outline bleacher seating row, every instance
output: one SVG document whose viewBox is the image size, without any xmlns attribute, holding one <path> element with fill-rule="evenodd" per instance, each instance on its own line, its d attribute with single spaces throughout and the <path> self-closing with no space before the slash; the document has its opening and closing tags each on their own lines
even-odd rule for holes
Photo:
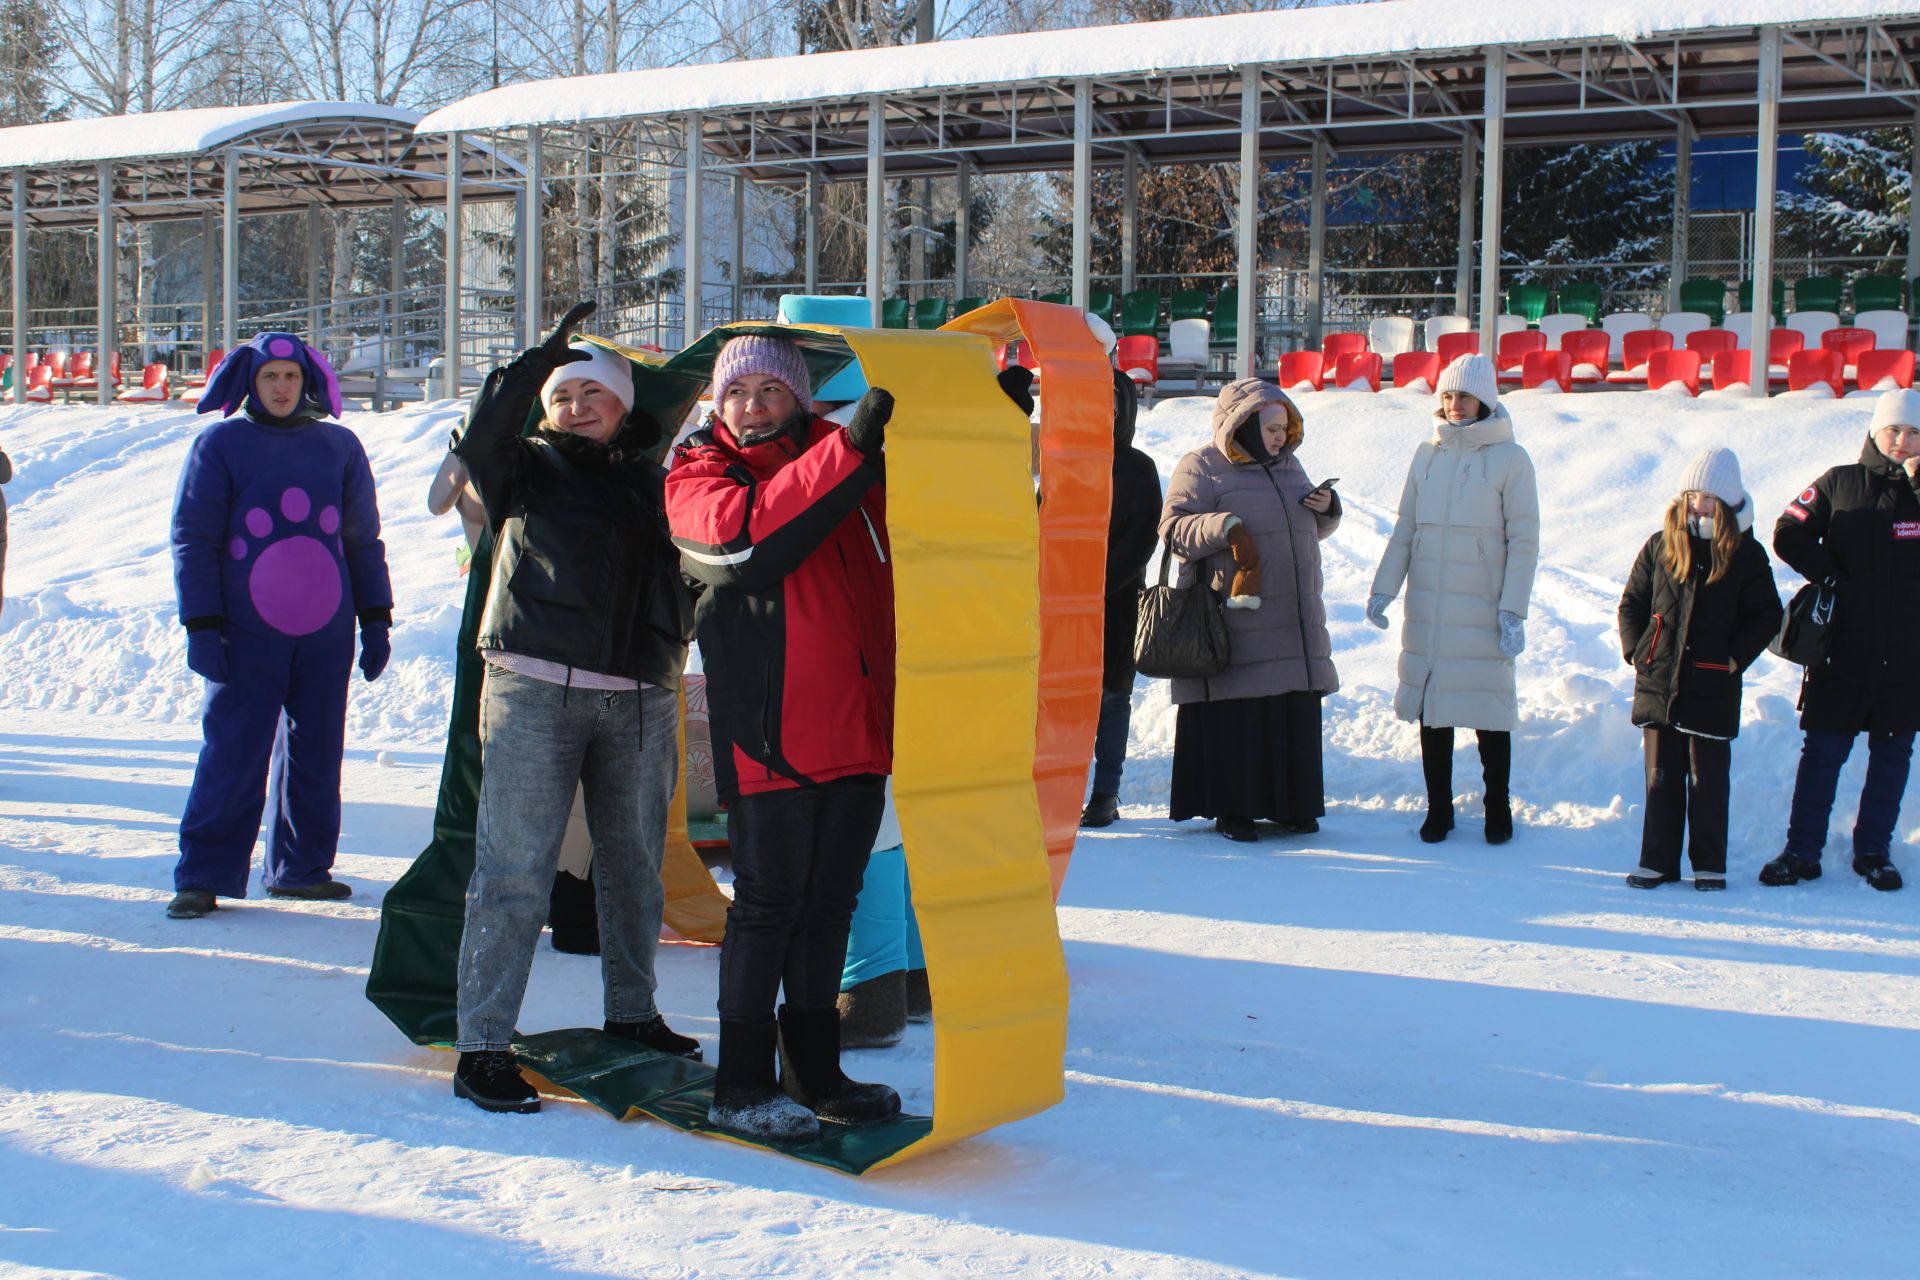
<svg viewBox="0 0 1920 1280">
<path fill-rule="evenodd" d="M 1673 312 L 1655 323 L 1642 313 L 1620 313 L 1604 317 L 1599 328 L 1590 328 L 1586 315 L 1561 313 L 1541 317 L 1537 328 L 1515 313 L 1498 316 L 1495 364 L 1499 379 L 1529 388 L 1553 386 L 1566 391 L 1590 385 L 1681 387 L 1696 395 L 1706 373 L 1717 391 L 1750 384 L 1752 316 L 1735 313 L 1716 328 L 1702 312 Z M 1841 325 L 1835 312 L 1790 312 L 1785 325 L 1770 327 L 1766 361 L 1768 380 L 1798 391 L 1823 387 L 1837 397 L 1851 381 L 1857 390 L 1885 390 L 1913 385 L 1916 355 L 1907 345 L 1909 318 L 1904 310 L 1878 310 L 1858 314 L 1854 325 Z M 1427 351 L 1413 350 L 1414 321 L 1403 316 L 1375 319 L 1367 334 L 1346 332 L 1327 335 L 1319 351 L 1293 351 L 1280 356 L 1277 373 L 1282 388 L 1322 390 L 1330 379 L 1335 387 L 1379 389 L 1384 371 L 1390 371 L 1395 387 L 1433 387 L 1438 371 L 1460 355 L 1480 351 L 1480 336 L 1465 317 L 1445 316 L 1426 321 Z"/>
<path fill-rule="evenodd" d="M 100 389 L 93 351 L 83 350 L 70 354 L 64 351 L 28 352 L 25 359 L 26 400 L 37 403 L 51 402 L 56 391 L 69 403 L 77 397 L 94 398 Z M 153 362 L 143 367 L 139 386 L 124 386 L 120 352 L 111 353 L 107 381 L 116 402 L 161 402 L 178 397 L 187 400 L 197 399 L 209 376 L 225 354 L 221 348 L 212 350 L 199 373 L 175 374 L 165 363 Z M 11 353 L 0 353 L 0 399 L 11 399 L 15 383 L 14 358 Z"/>
</svg>

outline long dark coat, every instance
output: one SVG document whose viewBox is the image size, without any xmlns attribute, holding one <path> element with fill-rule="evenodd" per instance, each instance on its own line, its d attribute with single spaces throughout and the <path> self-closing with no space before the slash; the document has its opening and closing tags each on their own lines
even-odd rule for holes
<svg viewBox="0 0 1920 1280">
<path fill-rule="evenodd" d="M 1144 573 L 1158 540 L 1156 530 L 1161 509 L 1162 495 L 1157 468 L 1150 457 L 1132 446 L 1137 418 L 1137 393 L 1130 378 L 1116 371 L 1115 446 L 1112 468 L 1112 490 L 1105 573 L 1105 607 L 1102 686 L 1105 691 L 1120 693 L 1131 691 L 1135 674 L 1133 651 L 1140 591 L 1144 585 Z"/>
</svg>

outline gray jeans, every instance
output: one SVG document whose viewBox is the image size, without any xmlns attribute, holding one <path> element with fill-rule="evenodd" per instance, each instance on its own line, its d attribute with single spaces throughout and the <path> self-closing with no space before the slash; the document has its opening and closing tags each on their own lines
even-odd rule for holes
<svg viewBox="0 0 1920 1280">
<path fill-rule="evenodd" d="M 459 964 L 457 1048 L 463 1052 L 509 1049 L 549 899 L 576 784 L 583 785 L 589 833 L 593 842 L 606 1018 L 642 1022 L 656 1015 L 654 961 L 664 902 L 660 879 L 668 807 L 676 780 L 677 700 L 672 691 L 654 688 L 615 692 L 569 689 L 488 664 L 481 700 L 482 784 L 477 820 L 475 868 L 468 889 Z"/>
</svg>

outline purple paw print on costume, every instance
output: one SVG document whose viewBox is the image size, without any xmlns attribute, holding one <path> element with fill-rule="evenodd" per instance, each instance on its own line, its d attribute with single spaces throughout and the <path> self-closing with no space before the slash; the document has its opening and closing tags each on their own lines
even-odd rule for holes
<svg viewBox="0 0 1920 1280">
<path fill-rule="evenodd" d="M 339 547 L 340 512 L 330 504 L 319 511 L 316 524 L 332 545 L 306 533 L 296 532 L 272 542 L 258 552 L 248 576 L 249 595 L 262 620 L 285 635 L 302 636 L 318 631 L 336 616 L 343 596 L 341 573 L 334 551 Z M 303 524 L 313 515 L 311 498 L 303 488 L 289 487 L 280 495 L 280 514 L 289 524 Z M 275 519 L 266 509 L 255 507 L 244 513 L 245 530 L 256 539 L 265 539 L 275 531 Z M 229 554 L 236 561 L 245 561 L 250 549 L 248 539 L 235 535 L 228 545 Z"/>
</svg>

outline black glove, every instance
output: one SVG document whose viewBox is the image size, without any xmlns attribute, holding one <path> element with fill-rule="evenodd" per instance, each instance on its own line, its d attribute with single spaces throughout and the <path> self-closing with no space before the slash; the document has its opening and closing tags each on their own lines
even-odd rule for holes
<svg viewBox="0 0 1920 1280">
<path fill-rule="evenodd" d="M 1031 419 L 1036 402 L 1030 390 L 1034 379 L 1033 371 L 1022 365 L 1014 364 L 999 372 L 996 377 L 997 382 L 1010 401 Z"/>
<path fill-rule="evenodd" d="M 542 343 L 522 352 L 508 367 L 508 374 L 537 380 L 542 383 L 556 369 L 568 363 L 584 361 L 590 358 L 586 353 L 573 350 L 570 344 L 573 329 L 597 310 L 597 303 L 591 299 L 573 305 Z"/>
<path fill-rule="evenodd" d="M 851 444 L 869 460 L 878 461 L 883 447 L 885 428 L 892 415 L 894 403 L 891 393 L 879 387 L 872 387 L 861 398 L 846 429 Z"/>
</svg>

